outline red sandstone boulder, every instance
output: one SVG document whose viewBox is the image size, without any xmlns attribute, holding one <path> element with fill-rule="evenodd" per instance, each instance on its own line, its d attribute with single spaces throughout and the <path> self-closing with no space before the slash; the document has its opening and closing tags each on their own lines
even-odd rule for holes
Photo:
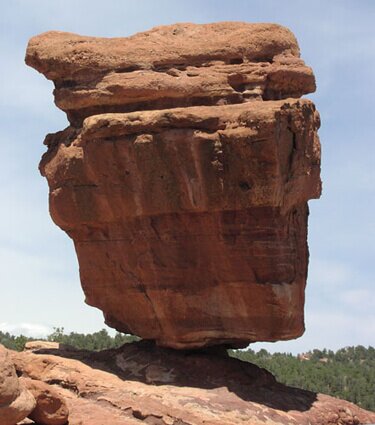
<svg viewBox="0 0 375 425">
<path fill-rule="evenodd" d="M 54 387 L 43 382 L 37 380 L 26 378 L 21 378 L 21 381 L 34 397 L 36 401 L 36 405 L 33 411 L 27 416 L 39 425 L 63 425 L 67 423 L 69 414 L 69 410 L 63 397 L 58 393 Z"/>
<path fill-rule="evenodd" d="M 76 350 L 76 348 L 72 346 L 65 344 L 57 342 L 41 340 L 34 340 L 32 341 L 28 341 L 25 343 L 24 350 L 27 351 L 37 352 L 50 349 L 58 350 L 60 349 L 66 351 L 72 351 Z"/>
<path fill-rule="evenodd" d="M 296 338 L 304 332 L 303 306 L 308 262 L 307 233 L 307 200 L 320 197 L 320 147 L 318 137 L 319 117 L 312 102 L 298 97 L 315 89 L 314 75 L 299 57 L 299 48 L 293 35 L 285 28 L 271 24 L 221 23 L 205 25 L 181 24 L 159 28 L 127 38 L 103 39 L 58 32 L 46 33 L 31 39 L 25 61 L 54 81 L 56 102 L 68 115 L 71 126 L 61 132 L 46 137 L 48 150 L 39 166 L 50 186 L 50 210 L 54 221 L 73 238 L 79 260 L 81 280 L 87 303 L 102 309 L 107 324 L 121 331 L 156 340 L 158 344 L 176 348 L 193 348 L 224 343 L 233 344 Z"/>
<path fill-rule="evenodd" d="M 0 344 L 0 425 L 14 425 L 26 417 L 35 408 L 35 400 L 31 393 L 20 382 L 16 374 L 16 370 L 7 350 Z"/>
</svg>

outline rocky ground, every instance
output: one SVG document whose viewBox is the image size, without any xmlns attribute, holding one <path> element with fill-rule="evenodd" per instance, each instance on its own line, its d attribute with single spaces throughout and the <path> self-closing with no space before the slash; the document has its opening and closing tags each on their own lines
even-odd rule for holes
<svg viewBox="0 0 375 425">
<path fill-rule="evenodd" d="M 38 387 L 44 385 L 65 402 L 69 413 L 69 425 L 117 425 L 133 424 L 172 425 L 210 425 L 259 424 L 276 425 L 286 424 L 311 425 L 353 425 L 375 423 L 375 413 L 367 412 L 351 403 L 328 396 L 285 386 L 278 383 L 269 372 L 254 365 L 229 357 L 224 349 L 218 348 L 201 351 L 178 351 L 157 347 L 153 343 L 142 341 L 124 345 L 120 349 L 95 352 L 76 350 L 57 346 L 44 348 L 44 343 L 34 344 L 22 353 L 7 351 L 8 358 L 14 365 L 22 385 L 31 381 Z M 60 422 L 47 421 L 38 423 L 56 425 Z M 11 424 L 0 419 L 0 424 Z M 58 414 L 63 410 L 60 402 Z M 26 418 L 24 424 L 33 422 Z"/>
</svg>

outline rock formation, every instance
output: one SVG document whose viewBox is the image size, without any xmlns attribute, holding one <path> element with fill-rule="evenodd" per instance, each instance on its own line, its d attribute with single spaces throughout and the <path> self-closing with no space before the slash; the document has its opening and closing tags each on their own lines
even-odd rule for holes
<svg viewBox="0 0 375 425">
<path fill-rule="evenodd" d="M 126 38 L 101 39 L 60 32 L 50 32 L 31 38 L 25 61 L 55 83 L 55 104 L 67 113 L 71 126 L 46 138 L 47 151 L 39 168 L 48 181 L 50 190 L 50 210 L 53 220 L 74 240 L 86 302 L 102 310 L 107 324 L 121 331 L 155 341 L 160 345 L 178 348 L 192 348 L 218 344 L 242 345 L 252 341 L 271 341 L 295 338 L 304 332 L 303 307 L 308 260 L 307 235 L 307 200 L 320 197 L 320 147 L 317 133 L 319 117 L 313 104 L 300 96 L 315 90 L 314 74 L 300 58 L 298 44 L 289 30 L 274 24 L 220 23 L 204 25 L 183 24 L 161 27 Z"/>
<path fill-rule="evenodd" d="M 28 378 L 21 378 L 22 383 L 30 392 L 34 397 L 36 401 L 36 405 L 33 411 L 27 416 L 39 425 L 63 425 L 68 422 L 69 412 L 66 402 L 62 396 L 50 385 L 42 381 Z"/>
<path fill-rule="evenodd" d="M 42 349 L 37 352 L 9 352 L 20 376 L 32 378 L 33 382 L 53 383 L 54 388 L 66 401 L 70 411 L 69 425 L 141 425 L 239 425 L 354 425 L 375 423 L 375 413 L 366 411 L 349 402 L 328 396 L 285 386 L 278 383 L 270 373 L 254 365 L 229 357 L 223 352 L 182 352 L 157 347 L 149 342 L 143 341 L 125 345 L 119 349 L 97 352 Z"/>
<path fill-rule="evenodd" d="M 13 362 L 10 360 L 8 352 L 1 344 L 0 347 L 0 425 L 14 425 L 29 415 L 35 407 L 36 403 L 33 395 L 19 382 Z"/>
</svg>

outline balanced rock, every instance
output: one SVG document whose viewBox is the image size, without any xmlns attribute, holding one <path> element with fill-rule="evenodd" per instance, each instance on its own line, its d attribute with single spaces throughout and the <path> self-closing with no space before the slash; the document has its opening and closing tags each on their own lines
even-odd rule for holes
<svg viewBox="0 0 375 425">
<path fill-rule="evenodd" d="M 25 418 L 35 408 L 35 400 L 31 393 L 21 384 L 17 376 L 13 362 L 11 360 L 7 350 L 0 344 L 0 425 L 14 425 Z"/>
<path fill-rule="evenodd" d="M 239 345 L 254 341 L 272 341 L 296 338 L 304 332 L 304 293 L 308 263 L 307 230 L 308 200 L 320 196 L 320 146 L 318 137 L 319 117 L 312 103 L 300 96 L 315 90 L 314 74 L 300 58 L 298 44 L 290 31 L 277 24 L 228 23 L 202 25 L 180 24 L 158 28 L 126 38 L 103 39 L 60 32 L 49 32 L 30 39 L 25 61 L 55 83 L 55 103 L 66 112 L 71 126 L 46 138 L 48 149 L 40 164 L 41 173 L 48 179 L 50 191 L 50 211 L 53 219 L 74 241 L 80 266 L 80 275 L 87 303 L 102 310 L 107 324 L 121 331 L 154 340 L 160 345 L 183 349 L 219 344 Z"/>
</svg>

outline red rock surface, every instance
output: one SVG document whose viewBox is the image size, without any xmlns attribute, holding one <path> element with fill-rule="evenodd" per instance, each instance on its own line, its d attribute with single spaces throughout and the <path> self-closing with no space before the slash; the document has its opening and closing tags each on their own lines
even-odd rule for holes
<svg viewBox="0 0 375 425">
<path fill-rule="evenodd" d="M 126 344 L 119 349 L 100 352 L 50 350 L 41 350 L 37 353 L 26 352 L 20 353 L 10 352 L 18 373 L 36 380 L 54 384 L 54 388 L 66 401 L 70 410 L 69 425 L 130 425 L 134 424 L 165 425 L 329 425 L 354 425 L 375 423 L 375 414 L 364 410 L 351 403 L 328 396 L 285 386 L 278 383 L 270 373 L 252 364 L 228 357 L 225 351 L 191 352 L 179 352 L 174 350 L 159 348 L 148 342 Z"/>
<path fill-rule="evenodd" d="M 27 416 L 40 425 L 65 425 L 68 421 L 69 411 L 66 403 L 63 397 L 50 385 L 39 380 L 27 378 L 21 378 L 22 383 L 34 397 L 36 401 L 36 405 L 33 411 Z"/>
<path fill-rule="evenodd" d="M 103 39 L 58 32 L 45 33 L 30 40 L 25 61 L 54 81 L 56 104 L 67 112 L 72 125 L 63 131 L 46 137 L 47 150 L 40 167 L 50 186 L 50 211 L 55 222 L 73 238 L 79 260 L 81 280 L 87 303 L 102 309 L 107 324 L 121 331 L 156 340 L 158 344 L 176 348 L 192 348 L 223 343 L 234 344 L 296 338 L 304 332 L 303 309 L 308 260 L 307 237 L 307 200 L 320 197 L 320 147 L 317 133 L 319 117 L 312 102 L 298 97 L 315 89 L 314 75 L 299 57 L 299 48 L 293 35 L 285 28 L 271 24 L 221 23 L 205 25 L 181 24 L 158 28 L 128 38 Z"/>
<path fill-rule="evenodd" d="M 315 80 L 312 72 L 299 57 L 299 47 L 293 34 L 286 28 L 273 24 L 257 24 L 225 22 L 205 25 L 182 24 L 160 27 L 125 38 L 108 38 L 86 37 L 75 34 L 53 31 L 31 38 L 27 51 L 26 62 L 55 83 L 55 97 L 57 106 L 64 110 L 73 121 L 79 121 L 88 116 L 96 113 L 151 109 L 163 109 L 176 106 L 211 105 L 218 102 L 240 103 L 248 99 L 297 97 L 315 90 Z"/>
<path fill-rule="evenodd" d="M 34 408 L 36 403 L 33 396 L 18 379 L 14 365 L 7 350 L 0 344 L 0 425 L 14 425 L 26 417 Z"/>
</svg>

